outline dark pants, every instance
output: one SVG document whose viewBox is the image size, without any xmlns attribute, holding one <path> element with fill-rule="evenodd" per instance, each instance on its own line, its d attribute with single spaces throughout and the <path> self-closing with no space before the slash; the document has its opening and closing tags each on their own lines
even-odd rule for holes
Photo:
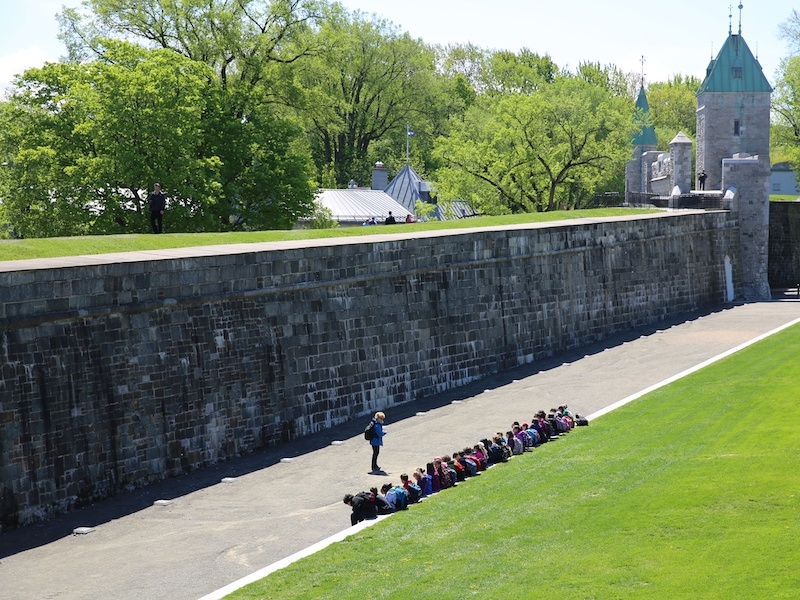
<svg viewBox="0 0 800 600">
<path fill-rule="evenodd" d="M 150 211 L 150 221 L 153 233 L 162 233 L 163 227 L 163 213 L 160 211 Z"/>
<path fill-rule="evenodd" d="M 380 446 L 376 445 L 373 445 L 372 448 L 373 453 L 372 456 L 372 470 L 375 471 L 379 470 L 378 464 L 377 463 L 378 457 L 380 450 Z"/>
</svg>

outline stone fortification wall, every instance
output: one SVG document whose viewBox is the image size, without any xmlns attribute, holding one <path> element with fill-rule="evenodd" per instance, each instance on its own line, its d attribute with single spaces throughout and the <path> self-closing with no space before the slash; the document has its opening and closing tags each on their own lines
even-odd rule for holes
<svg viewBox="0 0 800 600">
<path fill-rule="evenodd" d="M 800 281 L 800 202 L 770 202 L 769 207 L 769 282 L 771 287 L 796 287 Z"/>
<path fill-rule="evenodd" d="M 725 255 L 738 273 L 738 230 L 726 213 L 679 213 L 602 221 L 575 221 L 559 225 L 304 243 L 305 247 L 239 250 L 229 254 L 104 263 L 100 256 L 87 266 L 0 272 L 4 301 L 0 306 L 0 375 L 0 522 L 4 528 L 25 524 L 148 482 L 190 471 L 266 445 L 288 441 L 380 409 L 410 401 L 640 325 L 725 301 Z"/>
</svg>

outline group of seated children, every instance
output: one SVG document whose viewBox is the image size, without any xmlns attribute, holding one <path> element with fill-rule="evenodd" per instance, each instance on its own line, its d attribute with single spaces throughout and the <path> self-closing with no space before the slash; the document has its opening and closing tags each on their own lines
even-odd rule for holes
<svg viewBox="0 0 800 600">
<path fill-rule="evenodd" d="M 521 454 L 545 443 L 556 440 L 561 435 L 567 433 L 577 425 L 588 425 L 588 420 L 578 415 L 573 416 L 565 404 L 547 413 L 543 410 L 536 413 L 530 423 L 520 423 L 515 421 L 506 433 L 498 432 L 490 439 L 485 437 L 472 447 L 467 447 L 450 455 L 438 456 L 426 465 L 425 469 L 417 468 L 410 477 L 405 473 L 400 476 L 401 485 L 386 483 L 379 490 L 375 488 L 356 494 L 345 494 L 343 502 L 352 507 L 351 520 L 352 525 L 364 520 L 406 509 L 426 497 L 456 485 L 467 478 L 478 475 L 489 467 L 509 460 L 512 456 Z"/>
</svg>

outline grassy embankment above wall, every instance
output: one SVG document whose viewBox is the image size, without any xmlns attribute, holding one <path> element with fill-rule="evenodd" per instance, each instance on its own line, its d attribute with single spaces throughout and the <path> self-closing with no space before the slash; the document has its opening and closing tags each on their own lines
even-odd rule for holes
<svg viewBox="0 0 800 600">
<path fill-rule="evenodd" d="M 316 229 L 221 233 L 137 234 L 8 240 L 0 240 L 0 261 L 152 250 L 171 248 L 297 240 L 366 235 L 378 233 L 396 233 L 494 226 L 504 226 L 580 218 L 597 218 L 657 212 L 653 210 L 608 208 L 573 211 L 561 211 L 501 216 L 488 216 L 442 222 L 438 221 L 370 227 L 353 227 L 317 230 Z M 168 218 L 165 224 L 168 229 Z"/>
</svg>

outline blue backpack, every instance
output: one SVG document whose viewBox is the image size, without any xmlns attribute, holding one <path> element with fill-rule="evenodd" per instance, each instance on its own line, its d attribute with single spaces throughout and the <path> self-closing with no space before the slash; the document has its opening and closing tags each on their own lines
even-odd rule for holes
<svg viewBox="0 0 800 600">
<path fill-rule="evenodd" d="M 477 475 L 478 468 L 475 460 L 470 457 L 463 457 L 458 460 L 465 467 L 465 476 L 469 477 L 473 477 Z"/>
<path fill-rule="evenodd" d="M 408 486 L 406 490 L 408 493 L 408 503 L 418 503 L 422 496 L 422 491 L 419 485 L 409 482 Z"/>
<path fill-rule="evenodd" d="M 395 495 L 395 511 L 406 510 L 408 507 L 408 494 L 405 489 L 401 486 L 397 486 L 391 489 Z"/>
</svg>

